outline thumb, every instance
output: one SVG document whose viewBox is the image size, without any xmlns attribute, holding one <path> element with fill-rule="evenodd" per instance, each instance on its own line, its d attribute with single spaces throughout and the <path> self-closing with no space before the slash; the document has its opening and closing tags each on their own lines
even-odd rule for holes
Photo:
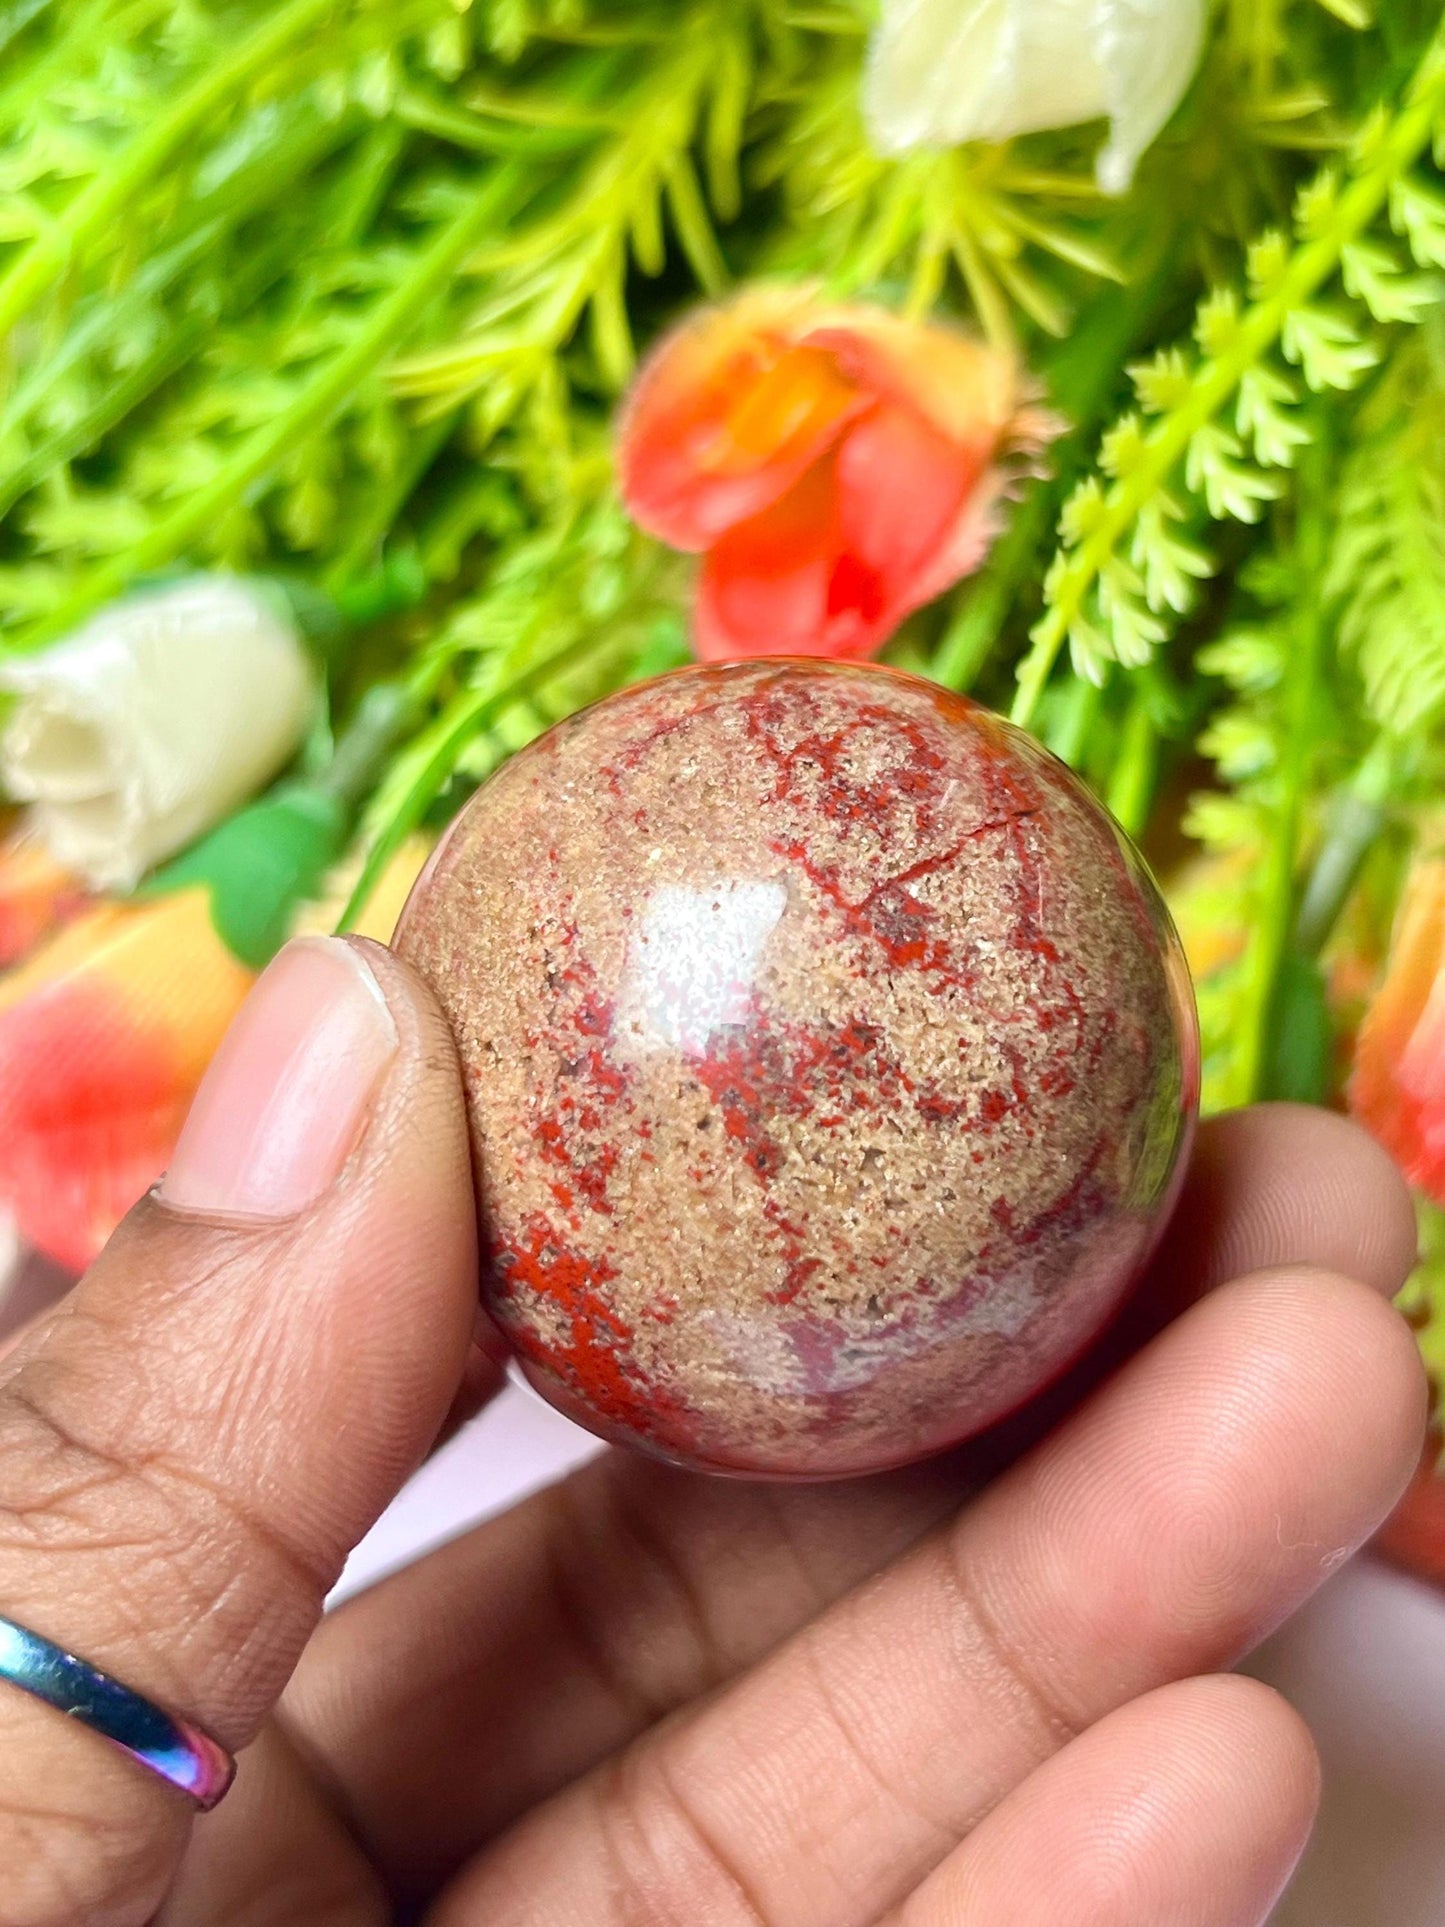
<svg viewBox="0 0 1445 1927">
<path fill-rule="evenodd" d="M 475 1237 L 464 1111 L 452 1042 L 429 992 L 384 948 L 359 941 L 306 939 L 287 947 L 261 978 L 206 1076 L 166 1178 L 130 1216 L 71 1298 L 0 1365 L 0 1610 L 238 1750 L 253 1736 L 286 1682 L 347 1554 L 436 1436 L 464 1369 L 476 1306 Z M 0 1920 L 8 1927 L 147 1922 L 159 1904 L 187 1835 L 189 1802 L 94 1735 L 0 1681 Z"/>
</svg>

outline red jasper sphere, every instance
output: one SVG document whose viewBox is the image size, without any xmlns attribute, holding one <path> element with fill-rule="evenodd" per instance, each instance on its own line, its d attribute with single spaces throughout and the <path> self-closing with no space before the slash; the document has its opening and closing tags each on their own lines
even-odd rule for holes
<svg viewBox="0 0 1445 1927">
<path fill-rule="evenodd" d="M 1176 937 L 1149 877 L 1119 829 L 1065 767 L 996 716 L 927 682 L 875 667 L 768 662 L 686 670 L 616 695 L 559 726 L 506 763 L 461 812 L 412 897 L 397 942 L 438 991 L 459 1043 L 474 1144 L 486 1304 L 538 1391 L 594 1431 L 698 1468 L 810 1479 L 873 1471 L 931 1453 L 989 1425 L 1056 1377 L 1100 1331 L 1140 1271 L 1168 1207 L 1196 1105 L 1198 1055 L 1191 994 Z"/>
</svg>

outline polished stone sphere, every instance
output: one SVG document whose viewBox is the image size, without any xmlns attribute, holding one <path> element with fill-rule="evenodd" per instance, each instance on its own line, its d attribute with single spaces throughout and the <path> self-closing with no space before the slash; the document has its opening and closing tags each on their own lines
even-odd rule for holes
<svg viewBox="0 0 1445 1927">
<path fill-rule="evenodd" d="M 616 695 L 559 726 L 507 762 L 458 816 L 413 895 L 397 943 L 436 988 L 459 1043 L 474 1145 L 486 1305 L 540 1393 L 595 1432 L 691 1466 L 754 1476 L 816 1478 L 860 1473 L 916 1459 L 979 1431 L 1039 1391 L 1088 1347 L 1136 1279 L 1168 1209 L 1196 1106 L 1198 1056 L 1192 1000 L 1178 942 L 1150 879 L 1119 829 L 1064 766 L 994 715 L 927 682 L 876 667 L 764 662 L 685 670 Z"/>
</svg>

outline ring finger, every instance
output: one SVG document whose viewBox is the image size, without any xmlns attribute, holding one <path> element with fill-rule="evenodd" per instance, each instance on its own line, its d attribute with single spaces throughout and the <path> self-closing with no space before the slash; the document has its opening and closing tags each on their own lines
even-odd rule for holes
<svg viewBox="0 0 1445 1927">
<path fill-rule="evenodd" d="M 1301 1720 L 1277 1694 L 1251 1680 L 1219 1675 L 1167 1685 L 1106 1717 L 1039 1769 L 1002 1803 L 882 1927 L 1060 1927 L 1261 1927 L 1297 1863 L 1317 1806 L 1319 1774 L 1313 1743 Z"/>
<path fill-rule="evenodd" d="M 1374 1295 L 1351 1281 L 1293 1272 L 1245 1279 L 1212 1295 L 1164 1334 L 1052 1437 L 962 1514 L 871 1584 L 848 1596 L 727 1692 L 660 1728 L 522 1823 L 478 1859 L 434 1912 L 435 1927 L 505 1927 L 626 1917 L 627 1904 L 647 1920 L 860 1927 L 900 1900 L 973 1826 L 1062 1743 L 1129 1699 L 1176 1678 L 1233 1663 L 1380 1522 L 1414 1466 L 1423 1412 L 1423 1380 L 1411 1333 Z"/>
</svg>

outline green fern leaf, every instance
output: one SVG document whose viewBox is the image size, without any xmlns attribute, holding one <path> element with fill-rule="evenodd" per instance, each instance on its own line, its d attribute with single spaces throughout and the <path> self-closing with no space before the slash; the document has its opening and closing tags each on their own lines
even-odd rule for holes
<svg viewBox="0 0 1445 1927">
<path fill-rule="evenodd" d="M 1070 494 L 1060 513 L 1059 528 L 1061 541 L 1068 547 L 1076 546 L 1090 536 L 1100 524 L 1104 513 L 1104 495 L 1102 486 L 1097 477 L 1090 476 L 1083 479 Z"/>
<path fill-rule="evenodd" d="M 1198 582 L 1208 579 L 1214 570 L 1214 559 L 1201 547 L 1178 532 L 1185 515 L 1182 507 L 1169 492 L 1162 490 L 1140 510 L 1131 547 L 1131 559 L 1143 579 L 1148 607 L 1156 612 L 1167 611 L 1182 617 L 1192 607 Z"/>
<path fill-rule="evenodd" d="M 1192 379 L 1192 371 L 1182 350 L 1175 345 L 1158 351 L 1150 361 L 1131 365 L 1127 372 L 1134 386 L 1140 407 L 1149 415 L 1164 414 L 1180 405 L 1188 395 Z"/>
<path fill-rule="evenodd" d="M 1211 852 L 1222 853 L 1248 847 L 1258 841 L 1261 828 L 1261 814 L 1258 804 L 1251 799 L 1223 791 L 1204 791 L 1192 798 L 1182 826 L 1186 835 Z"/>
<path fill-rule="evenodd" d="M 1433 279 L 1406 274 L 1392 251 L 1382 245 L 1362 240 L 1342 249 L 1342 279 L 1347 292 L 1362 301 L 1376 321 L 1386 325 L 1395 323 L 1416 324 L 1440 298 L 1440 287 Z"/>
<path fill-rule="evenodd" d="M 1068 635 L 1071 662 L 1076 674 L 1097 687 L 1102 687 L 1106 678 L 1108 665 L 1113 658 L 1113 650 L 1099 623 L 1081 609 L 1071 623 Z"/>
<path fill-rule="evenodd" d="M 1298 450 L 1310 442 L 1310 430 L 1297 415 L 1298 390 L 1282 372 L 1263 363 L 1247 370 L 1241 379 L 1235 420 L 1238 430 L 1251 441 L 1256 459 L 1266 467 L 1291 467 Z"/>
<path fill-rule="evenodd" d="M 1080 628 L 1096 628 L 1102 579 L 1120 554 L 1138 555 L 1135 532 L 1143 512 L 1183 464 L 1185 483 L 1213 517 L 1255 522 L 1284 486 L 1280 475 L 1307 440 L 1306 426 L 1288 411 L 1293 398 L 1270 363 L 1277 344 L 1315 392 L 1352 390 L 1378 361 L 1379 347 L 1364 336 L 1352 313 L 1321 298 L 1346 266 L 1359 298 L 1403 321 L 1424 318 L 1423 290 L 1372 247 L 1370 232 L 1386 211 L 1409 235 L 1417 260 L 1442 246 L 1434 200 L 1408 178 L 1445 118 L 1445 25 L 1438 28 L 1398 106 L 1373 110 L 1352 143 L 1347 165 L 1327 165 L 1296 196 L 1294 246 L 1286 247 L 1271 229 L 1248 252 L 1249 305 L 1230 288 L 1212 290 L 1199 305 L 1194 332 L 1199 351 L 1192 363 L 1177 351 L 1130 370 L 1148 426 L 1107 437 L 1102 472 L 1107 476 L 1084 533 L 1061 525 L 1059 563 L 1047 571 L 1044 613 L 1031 631 L 1031 647 L 1020 664 L 1012 719 L 1026 725 L 1034 716 L 1058 653 Z M 1188 583 L 1175 574 L 1156 602 L 1172 611 Z M 1259 467 L 1245 459 L 1241 435 L 1247 436 Z M 1155 518 L 1147 547 L 1166 518 Z M 1219 418 L 1232 412 L 1238 433 Z"/>
<path fill-rule="evenodd" d="M 1121 558 L 1115 557 L 1100 574 L 1098 599 L 1109 657 L 1126 667 L 1138 667 L 1150 660 L 1156 647 L 1167 634 L 1166 625 L 1149 608 L 1145 597 L 1143 580 L 1138 571 Z"/>
<path fill-rule="evenodd" d="M 1436 1417 L 1441 1415 L 1441 1402 L 1445 1395 L 1445 1211 L 1425 1198 L 1418 1199 L 1420 1261 L 1400 1300 L 1401 1308 L 1416 1328 L 1419 1347 L 1432 1381 Z"/>
<path fill-rule="evenodd" d="M 1278 754 L 1274 733 L 1260 717 L 1245 708 L 1229 708 L 1217 715 L 1199 738 L 1199 750 L 1213 761 L 1226 783 L 1237 784 L 1264 775 L 1275 766 Z"/>
<path fill-rule="evenodd" d="M 1263 627 L 1235 627 L 1218 640 L 1200 650 L 1197 659 L 1200 669 L 1206 674 L 1220 677 L 1235 691 L 1256 694 L 1272 689 L 1279 683 L 1284 670 L 1284 655 L 1277 632 Z"/>
<path fill-rule="evenodd" d="M 1229 518 L 1248 524 L 1259 521 L 1266 505 L 1282 493 L 1282 480 L 1241 460 L 1242 446 L 1237 434 L 1217 423 L 1206 423 L 1193 435 L 1186 454 L 1185 477 L 1188 487 L 1203 497 L 1210 515 L 1217 520 Z"/>
<path fill-rule="evenodd" d="M 1350 455 L 1339 489 L 1337 529 L 1326 590 L 1340 601 L 1340 645 L 1357 660 L 1370 711 L 1385 728 L 1407 736 L 1445 721 L 1445 392 L 1431 377 L 1428 357 L 1420 354 L 1404 364 L 1381 402 L 1394 418 Z"/>
<path fill-rule="evenodd" d="M 1416 260 L 1424 268 L 1445 268 L 1445 195 L 1406 175 L 1395 183 L 1390 196 L 1390 218 L 1395 230 L 1405 236 Z"/>
<path fill-rule="evenodd" d="M 1280 336 L 1285 357 L 1300 367 L 1308 386 L 1316 392 L 1352 389 L 1379 360 L 1378 350 L 1363 339 L 1350 317 L 1342 310 L 1307 304 L 1291 311 L 1284 320 Z"/>
</svg>

